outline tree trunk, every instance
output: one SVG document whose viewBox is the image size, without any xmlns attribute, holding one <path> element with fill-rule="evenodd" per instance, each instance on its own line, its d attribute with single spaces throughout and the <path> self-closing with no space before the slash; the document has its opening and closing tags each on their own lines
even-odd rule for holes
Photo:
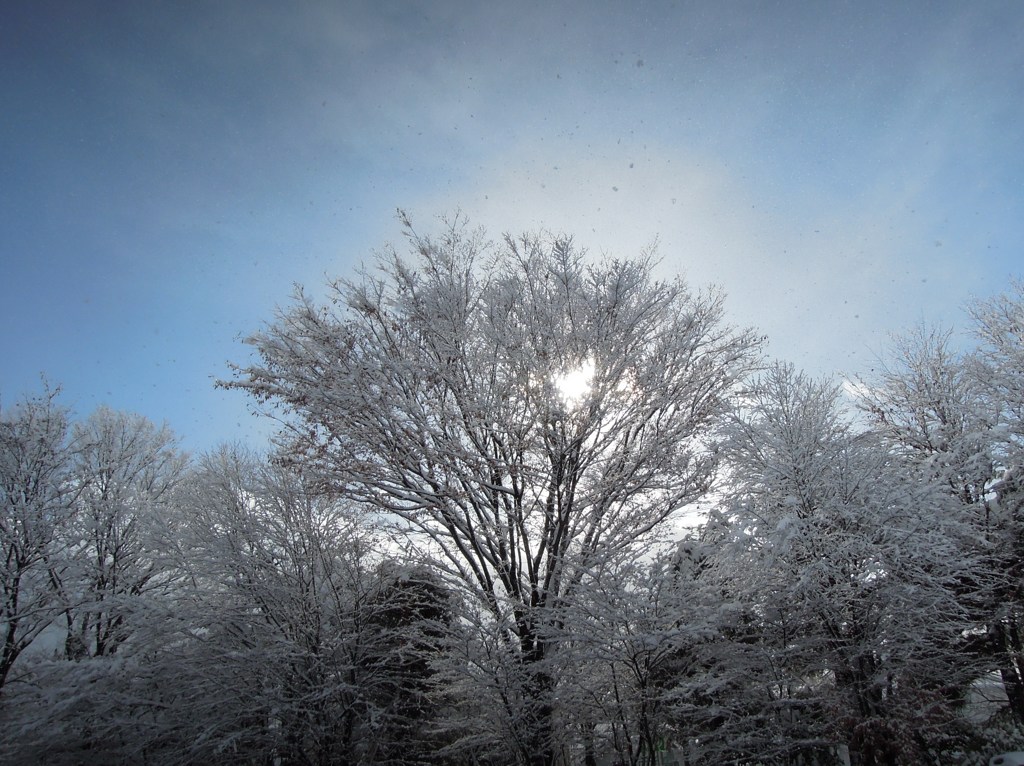
<svg viewBox="0 0 1024 766">
<path fill-rule="evenodd" d="M 554 766 L 556 758 L 554 719 L 555 710 L 549 699 L 553 688 L 553 681 L 547 673 L 537 669 L 528 669 L 531 678 L 527 692 L 529 701 L 533 703 L 529 707 L 530 713 L 522 724 L 526 730 L 524 740 L 528 744 L 527 763 L 531 766 Z"/>
<path fill-rule="evenodd" d="M 522 728 L 523 756 L 528 766 L 554 766 L 556 755 L 554 723 L 555 710 L 551 701 L 554 687 L 554 680 L 544 667 L 548 646 L 545 640 L 538 635 L 537 627 L 524 615 L 519 622 L 519 637 L 525 681 L 523 692 L 527 713 L 519 724 Z"/>
<path fill-rule="evenodd" d="M 1024 722 L 1024 681 L 1021 677 L 1020 670 L 1020 643 L 1015 619 L 1008 623 L 1000 622 L 994 624 L 992 634 L 994 646 L 999 663 L 1000 674 L 1008 700 L 1009 707 L 1019 721 Z"/>
</svg>

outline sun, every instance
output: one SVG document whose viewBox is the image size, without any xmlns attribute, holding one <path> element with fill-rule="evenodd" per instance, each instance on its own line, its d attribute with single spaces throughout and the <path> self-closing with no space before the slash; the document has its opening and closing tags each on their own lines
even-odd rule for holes
<svg viewBox="0 0 1024 766">
<path fill-rule="evenodd" d="M 570 406 L 577 405 L 590 391 L 595 368 L 593 359 L 587 359 L 578 366 L 556 375 L 554 379 L 555 386 L 564 402 Z"/>
</svg>

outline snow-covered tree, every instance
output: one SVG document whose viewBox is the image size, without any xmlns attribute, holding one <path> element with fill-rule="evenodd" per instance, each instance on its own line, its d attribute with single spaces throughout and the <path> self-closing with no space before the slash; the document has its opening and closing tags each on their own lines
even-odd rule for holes
<svg viewBox="0 0 1024 766">
<path fill-rule="evenodd" d="M 0 412 L 0 572 L 0 693 L 9 680 L 12 667 L 19 657 L 52 622 L 57 613 L 50 582 L 51 572 L 59 567 L 64 545 L 62 534 L 73 516 L 75 487 L 70 479 L 71 447 L 68 430 L 68 412 L 56 402 L 57 392 L 51 391 L 39 396 L 27 398 L 13 408 Z"/>
<path fill-rule="evenodd" d="M 374 747 L 367 749 L 367 760 L 381 765 L 437 764 L 452 763 L 443 753 L 451 741 L 452 726 L 446 719 L 452 701 L 437 673 L 448 657 L 454 612 L 451 592 L 438 575 L 427 567 L 417 563 L 386 560 L 372 572 L 374 588 L 369 600 L 362 606 L 369 636 L 365 671 L 372 674 L 374 682 L 368 693 L 370 719 L 364 726 Z"/>
<path fill-rule="evenodd" d="M 1001 533 L 999 554 L 994 563 L 1008 575 L 1007 586 L 993 606 L 989 633 L 1000 657 L 1000 670 L 1010 703 L 1020 721 L 1024 721 L 1024 282 L 1016 281 L 1007 292 L 973 307 L 974 331 L 982 343 L 974 358 L 973 373 L 989 410 L 998 414 L 988 435 L 995 468 L 988 487 L 986 505 Z"/>
<path fill-rule="evenodd" d="M 239 762 L 270 754 L 286 763 L 427 762 L 426 745 L 434 716 L 425 699 L 432 686 L 431 656 L 437 653 L 448 615 L 444 589 L 422 568 L 390 564 L 385 551 L 353 522 L 343 501 L 314 489 L 297 473 L 236 450 L 223 449 L 202 459 L 181 497 L 184 526 L 180 536 L 180 566 L 193 586 L 190 596 L 194 637 L 184 648 L 182 662 L 191 687 L 186 691 L 190 709 L 203 709 L 202 751 L 191 751 L 190 759 L 211 757 L 224 750 L 238 753 Z M 404 735 L 404 750 L 396 754 L 395 745 Z"/>
<path fill-rule="evenodd" d="M 65 606 L 66 637 L 65 653 L 68 658 L 112 654 L 129 635 L 129 612 L 142 596 L 167 584 L 154 532 L 172 511 L 172 493 L 185 468 L 188 459 L 176 449 L 175 438 L 167 427 L 157 428 L 146 418 L 101 407 L 73 428 L 76 450 L 71 471 L 78 489 L 74 522 L 65 530 L 69 554 L 63 568 L 53 573 L 53 583 Z"/>
<path fill-rule="evenodd" d="M 961 595 L 964 577 L 985 578 L 982 553 L 964 544 L 973 537 L 947 487 L 923 474 L 871 434 L 856 433 L 841 414 L 839 388 L 826 381 L 814 381 L 784 365 L 776 365 L 754 383 L 723 447 L 733 480 L 728 505 L 736 542 L 718 566 L 757 622 L 757 648 L 763 659 L 758 677 L 766 707 L 774 713 L 776 740 L 764 739 L 752 749 L 763 756 L 848 743 L 859 763 L 919 763 L 956 724 L 964 692 L 981 668 L 959 652 L 963 635 L 978 625 Z"/>
<path fill-rule="evenodd" d="M 889 444 L 914 461 L 965 505 L 984 515 L 988 489 L 996 469 L 992 443 L 993 429 L 1000 416 L 999 409 L 979 384 L 975 359 L 953 349 L 950 331 L 920 327 L 907 334 L 893 336 L 888 360 L 880 360 L 873 375 L 857 387 L 859 405 L 867 414 L 874 430 Z"/>
<path fill-rule="evenodd" d="M 497 625 L 519 665 L 521 708 L 513 739 L 524 762 L 550 765 L 557 748 L 555 679 L 547 669 L 556 647 L 564 609 L 602 561 L 637 557 L 676 513 L 707 491 L 716 465 L 706 439 L 758 345 L 751 333 L 734 331 L 723 323 L 720 295 L 692 292 L 680 281 L 655 281 L 650 257 L 588 263 L 569 238 L 542 236 L 508 237 L 494 246 L 456 220 L 438 239 L 420 236 L 405 222 L 413 256 L 407 259 L 389 248 L 379 259 L 380 275 L 331 285 L 330 302 L 321 306 L 304 294 L 268 328 L 251 339 L 261 361 L 241 369 L 231 386 L 250 391 L 258 400 L 283 406 L 290 414 L 291 454 L 373 511 L 400 534 L 432 551 Z"/>
<path fill-rule="evenodd" d="M 434 573 L 415 562 L 390 560 L 383 544 L 358 528 L 344 503 L 309 486 L 300 475 L 238 449 L 226 448 L 201 458 L 178 483 L 144 538 L 121 533 L 117 565 L 95 570 L 114 573 L 102 589 L 87 590 L 71 608 L 72 626 L 104 619 L 107 651 L 96 651 L 91 628 L 88 648 L 73 661 L 57 655 L 36 657 L 0 709 L 0 761 L 72 764 L 81 762 L 179 764 L 195 763 L 430 764 L 446 742 L 437 718 L 446 702 L 438 690 L 434 665 L 443 652 L 452 612 L 446 587 Z M 93 587 L 95 578 L 75 579 L 71 575 L 95 572 L 78 559 L 94 549 L 80 542 L 96 516 L 84 510 L 63 533 L 81 544 L 63 556 L 62 585 L 66 594 L 77 581 Z M 103 413 L 77 430 L 84 435 L 96 424 L 139 423 Z M 166 480 L 179 459 L 173 449 L 157 473 Z M 65 598 L 52 604 L 51 616 L 69 608 Z M 68 471 L 69 486 L 76 487 L 76 473 Z M 43 582 L 55 594 L 52 575 Z"/>
<path fill-rule="evenodd" d="M 316 764 L 333 751 L 354 758 L 354 728 L 363 702 L 356 672 L 365 643 L 354 642 L 353 605 L 369 596 L 364 574 L 370 553 L 356 541 L 338 506 L 325 497 L 306 492 L 300 478 L 238 449 L 223 448 L 202 458 L 179 495 L 183 519 L 179 539 L 179 565 L 191 587 L 191 620 L 196 626 L 195 639 L 183 648 L 182 661 L 193 681 L 187 693 L 192 705 L 205 711 L 203 740 L 207 756 L 226 749 L 243 761 L 271 752 L 287 761 L 304 756 Z"/>
<path fill-rule="evenodd" d="M 1024 507 L 1024 280 L 1013 283 L 1012 290 L 974 307 L 972 313 L 975 323 L 974 329 L 981 342 L 974 369 L 978 384 L 991 407 L 997 408 L 999 416 L 993 435 L 1001 473 L 990 488 L 1003 514 L 1012 517 L 1019 515 Z"/>
<path fill-rule="evenodd" d="M 23 681 L 6 702 L 0 740 L 0 761 L 74 763 L 85 759 L 109 762 L 141 760 L 149 698 L 134 696 L 159 664 L 155 660 L 166 646 L 180 640 L 166 619 L 177 607 L 173 595 L 174 580 L 162 551 L 160 530 L 173 515 L 172 492 L 186 464 L 167 428 L 156 428 L 145 418 L 101 408 L 72 427 L 74 450 L 64 453 L 60 480 L 70 494 L 67 518 L 56 532 L 46 564 L 46 591 L 54 620 L 52 644 L 63 634 L 62 651 L 38 652 L 24 668 Z M 141 702 L 137 716 L 128 699 Z"/>
<path fill-rule="evenodd" d="M 1024 720 L 1024 664 L 1021 653 L 1022 630 L 1019 575 L 1024 557 L 1024 520 L 1019 513 L 1024 494 L 1015 479 L 1014 394 L 1013 301 L 1006 296 L 975 308 L 979 334 L 989 342 L 983 349 L 963 352 L 954 350 L 950 333 L 920 328 L 905 336 L 895 336 L 888 357 L 860 388 L 860 403 L 877 435 L 891 448 L 913 464 L 915 469 L 960 502 L 960 520 L 974 532 L 965 542 L 966 554 L 980 562 L 977 571 L 960 582 L 961 603 L 972 606 L 978 628 L 985 627 L 984 641 L 977 631 L 972 632 L 972 652 L 987 653 L 1000 673 L 1010 706 L 1020 720 Z"/>
<path fill-rule="evenodd" d="M 573 604 L 565 621 L 564 648 L 560 655 L 560 696 L 566 709 L 562 723 L 578 730 L 576 748 L 590 764 L 611 757 L 625 764 L 656 764 L 664 749 L 676 749 L 690 735 L 677 727 L 675 684 L 678 678 L 686 674 L 699 651 L 692 651 L 701 640 L 697 621 L 702 605 L 691 580 L 681 572 L 679 555 L 675 550 L 652 561 L 641 561 L 602 571 Z"/>
</svg>

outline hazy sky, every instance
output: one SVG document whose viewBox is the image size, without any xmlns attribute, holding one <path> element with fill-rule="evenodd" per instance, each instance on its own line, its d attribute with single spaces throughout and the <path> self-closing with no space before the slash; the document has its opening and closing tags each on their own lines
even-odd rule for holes
<svg viewBox="0 0 1024 766">
<path fill-rule="evenodd" d="M 770 352 L 815 373 L 854 373 L 868 369 L 890 332 L 921 322 L 961 323 L 965 303 L 1001 291 L 1009 276 L 1024 274 L 1024 3 L 708 2 L 691 3 L 533 2 L 105 2 L 26 0 L 0 4 L 0 404 L 40 389 L 40 373 L 65 389 L 64 401 L 83 415 L 101 403 L 170 423 L 192 450 L 259 434 L 242 393 L 213 390 L 212 381 L 250 353 L 240 341 L 288 303 L 292 282 L 318 288 L 327 276 L 347 276 L 385 242 L 401 240 L 394 208 L 407 209 L 421 231 L 430 231 L 439 216 L 459 209 L 495 234 L 541 228 L 571 234 L 594 254 L 634 255 L 657 237 L 664 275 L 682 273 L 693 286 L 721 285 L 733 323 L 758 326 L 771 340 Z"/>
</svg>

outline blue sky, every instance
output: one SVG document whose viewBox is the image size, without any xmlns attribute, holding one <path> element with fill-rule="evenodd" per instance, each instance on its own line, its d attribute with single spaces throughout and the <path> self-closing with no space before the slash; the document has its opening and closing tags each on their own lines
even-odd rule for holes
<svg viewBox="0 0 1024 766">
<path fill-rule="evenodd" d="M 714 283 L 726 290 L 730 319 L 768 334 L 771 353 L 815 373 L 857 373 L 869 369 L 888 334 L 921 322 L 962 323 L 964 305 L 1002 290 L 1010 276 L 1024 274 L 1024 9 L 1021 3 L 765 3 L 177 2 L 112 3 L 33 0 L 0 8 L 0 404 L 40 389 L 40 374 L 64 388 L 64 401 L 83 415 L 102 403 L 170 423 L 189 449 L 202 450 L 222 441 L 261 439 L 262 430 L 241 393 L 215 390 L 211 384 L 249 356 L 240 339 L 271 319 L 296 282 L 318 288 L 328 276 L 348 276 L 380 246 L 401 237 L 393 211 L 406 208 L 423 232 L 440 216 L 458 209 L 494 233 L 545 228 L 572 235 L 591 252 L 630 256 L 658 238 L 663 275 L 683 274 L 695 288 Z"/>
</svg>

